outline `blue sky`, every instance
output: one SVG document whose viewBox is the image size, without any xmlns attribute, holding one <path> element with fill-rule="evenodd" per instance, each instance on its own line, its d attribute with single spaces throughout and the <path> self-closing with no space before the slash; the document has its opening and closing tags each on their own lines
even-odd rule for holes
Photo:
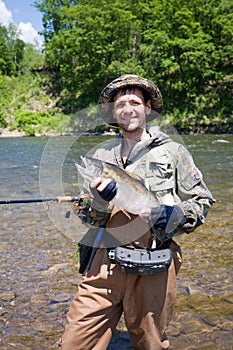
<svg viewBox="0 0 233 350">
<path fill-rule="evenodd" d="M 33 6 L 33 0 L 0 0 L 0 24 L 6 26 L 12 23 L 19 29 L 21 37 L 25 42 L 35 44 L 37 43 L 41 45 L 42 43 L 42 37 L 37 34 L 43 29 L 42 22 L 42 16 L 40 12 Z"/>
</svg>

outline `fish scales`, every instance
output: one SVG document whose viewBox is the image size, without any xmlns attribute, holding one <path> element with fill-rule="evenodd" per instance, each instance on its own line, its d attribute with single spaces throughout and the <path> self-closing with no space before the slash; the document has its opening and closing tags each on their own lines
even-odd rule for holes
<svg viewBox="0 0 233 350">
<path fill-rule="evenodd" d="M 88 188 L 91 182 L 97 177 L 99 177 L 115 179 L 117 183 L 117 193 L 111 202 L 120 209 L 125 210 L 133 214 L 140 215 L 141 211 L 154 206 L 158 205 L 158 202 L 154 195 L 145 187 L 141 178 L 113 164 L 105 162 L 101 160 L 87 156 L 85 157 L 81 157 L 85 166 L 85 168 L 76 163 L 76 166 L 79 173 L 83 178 L 87 188 Z"/>
</svg>

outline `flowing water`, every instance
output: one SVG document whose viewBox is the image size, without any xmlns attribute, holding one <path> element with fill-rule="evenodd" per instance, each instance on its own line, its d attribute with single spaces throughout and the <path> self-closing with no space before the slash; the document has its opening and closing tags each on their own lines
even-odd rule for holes
<svg viewBox="0 0 233 350">
<path fill-rule="evenodd" d="M 0 349 L 35 350 L 54 349 L 65 324 L 69 304 L 77 288 L 77 284 L 80 279 L 74 257 L 78 241 L 85 231 L 72 211 L 72 203 L 59 204 L 50 202 L 49 207 L 42 203 L 33 204 L 12 204 L 0 205 L 0 257 L 1 269 L 0 292 Z M 232 243 L 233 227 L 232 221 L 233 207 L 233 135 L 192 135 L 183 137 L 184 143 L 192 154 L 198 167 L 202 170 L 207 184 L 216 199 L 216 203 L 209 214 L 205 225 L 201 227 L 193 234 L 180 236 L 177 241 L 182 247 L 184 262 L 177 279 L 178 285 L 178 293 L 175 313 L 167 333 L 171 342 L 171 350 L 191 350 L 233 349 Z M 67 194 L 76 195 L 79 191 L 79 180 L 74 164 L 79 156 L 103 140 L 99 136 L 72 138 L 68 137 L 50 138 L 0 138 L 0 199 L 51 197 Z M 129 339 L 122 319 L 110 344 L 108 350 L 125 350 L 129 345 Z"/>
</svg>

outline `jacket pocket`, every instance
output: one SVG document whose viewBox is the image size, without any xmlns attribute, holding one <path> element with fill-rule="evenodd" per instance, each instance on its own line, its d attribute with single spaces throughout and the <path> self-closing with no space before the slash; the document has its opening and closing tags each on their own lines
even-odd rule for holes
<svg viewBox="0 0 233 350">
<path fill-rule="evenodd" d="M 146 161 L 146 184 L 149 190 L 153 191 L 153 192 L 170 190 L 174 188 L 174 169 L 170 155 L 166 152 L 161 152 L 161 151 L 156 153 L 148 155 Z"/>
<path fill-rule="evenodd" d="M 180 176 L 180 184 L 186 191 L 190 191 L 191 190 L 198 184 L 202 181 L 202 175 L 199 170 L 195 167 L 193 167 L 187 174 L 185 177 Z"/>
</svg>

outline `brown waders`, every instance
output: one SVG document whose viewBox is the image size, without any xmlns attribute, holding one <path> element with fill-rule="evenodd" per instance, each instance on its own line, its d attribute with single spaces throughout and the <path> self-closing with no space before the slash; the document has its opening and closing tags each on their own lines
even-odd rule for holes
<svg viewBox="0 0 233 350">
<path fill-rule="evenodd" d="M 139 275 L 122 272 L 119 265 L 111 262 L 108 257 L 106 248 L 102 248 L 97 251 L 90 269 L 83 276 L 77 293 L 71 303 L 67 318 L 67 324 L 59 344 L 62 350 L 106 350 L 114 331 L 123 312 L 124 314 L 125 322 L 130 336 L 131 344 L 135 349 L 142 350 L 158 350 L 167 349 L 169 345 L 168 341 L 165 336 L 165 332 L 172 317 L 176 294 L 176 276 L 181 264 L 181 257 L 178 246 L 173 240 L 170 246 L 173 252 L 173 260 L 168 270 L 160 274 L 152 275 Z"/>
</svg>

